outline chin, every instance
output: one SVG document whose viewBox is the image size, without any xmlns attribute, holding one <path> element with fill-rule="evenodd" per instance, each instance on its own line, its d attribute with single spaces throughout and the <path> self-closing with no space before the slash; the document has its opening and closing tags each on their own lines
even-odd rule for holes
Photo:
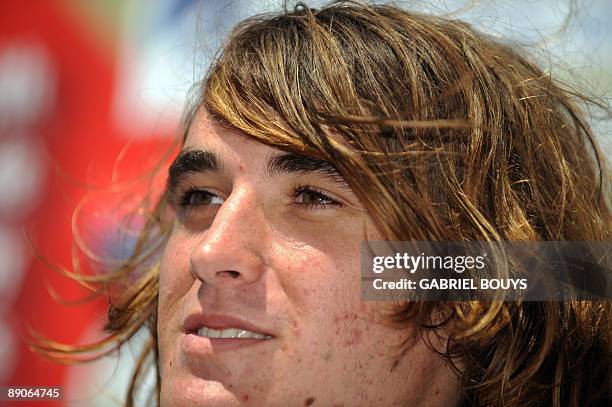
<svg viewBox="0 0 612 407">
<path fill-rule="evenodd" d="M 191 406 L 196 407 L 200 406 L 231 407 L 250 405 L 260 405 L 254 400 L 250 400 L 249 394 L 235 394 L 223 384 L 219 382 L 204 380 L 200 378 L 192 377 L 179 380 L 174 380 L 170 379 L 168 384 L 162 381 L 160 400 L 160 407 L 184 407 Z"/>
</svg>

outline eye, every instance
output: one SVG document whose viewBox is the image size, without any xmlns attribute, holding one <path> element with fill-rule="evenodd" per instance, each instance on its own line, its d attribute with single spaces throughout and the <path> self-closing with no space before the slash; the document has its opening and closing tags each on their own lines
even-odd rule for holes
<svg viewBox="0 0 612 407">
<path fill-rule="evenodd" d="M 205 206 L 222 205 L 225 200 L 212 193 L 205 190 L 197 189 L 192 189 L 183 193 L 180 198 L 179 203 L 181 207 L 198 207 Z"/>
<path fill-rule="evenodd" d="M 295 190 L 294 197 L 295 203 L 309 207 L 323 207 L 323 208 L 331 206 L 342 206 L 340 203 L 323 192 L 311 187 L 300 187 Z"/>
</svg>

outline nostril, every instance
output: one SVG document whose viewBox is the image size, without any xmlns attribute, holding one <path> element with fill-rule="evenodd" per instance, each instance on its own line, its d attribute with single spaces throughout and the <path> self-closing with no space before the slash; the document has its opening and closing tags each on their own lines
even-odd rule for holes
<svg viewBox="0 0 612 407">
<path fill-rule="evenodd" d="M 221 271 L 216 274 L 221 275 L 226 275 L 234 279 L 238 278 L 240 275 L 241 274 L 237 271 L 231 270 L 227 270 L 225 271 Z"/>
</svg>

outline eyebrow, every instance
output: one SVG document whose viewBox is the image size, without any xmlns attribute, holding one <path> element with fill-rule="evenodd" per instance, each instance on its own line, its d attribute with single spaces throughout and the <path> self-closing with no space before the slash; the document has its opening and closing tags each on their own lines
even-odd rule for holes
<svg viewBox="0 0 612 407">
<path fill-rule="evenodd" d="M 315 174 L 320 175 L 335 183 L 348 188 L 348 184 L 335 167 L 329 161 L 317 158 L 297 154 L 285 153 L 284 154 L 274 155 L 269 158 L 265 169 L 265 173 L 267 177 L 279 176 L 285 174 Z M 180 153 L 169 168 L 168 175 L 168 191 L 174 191 L 181 182 L 184 177 L 191 173 L 216 172 L 223 172 L 223 164 L 219 157 L 213 152 L 204 150 L 187 150 Z"/>
<path fill-rule="evenodd" d="M 199 150 L 185 150 L 180 153 L 170 166 L 168 172 L 168 190 L 173 191 L 180 183 L 184 177 L 190 173 L 213 172 L 221 172 L 222 166 L 221 160 L 213 153 L 209 151 Z"/>
<path fill-rule="evenodd" d="M 349 187 L 346 181 L 332 163 L 326 160 L 297 154 L 285 153 L 286 154 L 275 155 L 270 158 L 266 166 L 266 172 L 269 177 L 276 176 L 283 174 L 315 174 L 320 175 L 344 187 Z"/>
</svg>

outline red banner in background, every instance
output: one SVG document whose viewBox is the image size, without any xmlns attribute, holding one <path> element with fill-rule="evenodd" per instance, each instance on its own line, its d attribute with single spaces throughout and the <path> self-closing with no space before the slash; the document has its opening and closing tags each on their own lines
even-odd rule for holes
<svg viewBox="0 0 612 407">
<path fill-rule="evenodd" d="M 73 344 L 85 341 L 86 332 L 100 328 L 107 307 L 104 298 L 70 307 L 52 298 L 51 291 L 68 301 L 86 297 L 88 292 L 74 282 L 46 266 L 38 260 L 26 241 L 24 229 L 30 237 L 35 250 L 48 261 L 71 270 L 73 237 L 71 226 L 73 212 L 86 195 L 110 202 L 113 198 L 105 193 L 124 181 L 133 179 L 154 167 L 171 146 L 172 138 L 165 134 L 130 134 L 130 141 L 113 122 L 111 110 L 116 78 L 116 42 L 91 29 L 75 10 L 60 2 L 0 2 L 0 247 L 0 348 L 0 386 L 67 386 L 68 367 L 47 360 L 29 350 L 24 339 L 29 336 L 25 329 L 28 325 L 52 340 Z M 77 228 L 84 224 L 110 234 L 116 220 L 113 216 L 95 216 L 103 205 L 83 205 L 90 209 L 91 221 L 76 221 Z M 113 247 L 101 247 L 113 239 L 96 243 L 101 251 L 112 251 Z M 63 405 L 64 402 L 40 401 L 37 406 Z M 142 193 L 148 187 L 146 182 L 137 186 Z"/>
</svg>

